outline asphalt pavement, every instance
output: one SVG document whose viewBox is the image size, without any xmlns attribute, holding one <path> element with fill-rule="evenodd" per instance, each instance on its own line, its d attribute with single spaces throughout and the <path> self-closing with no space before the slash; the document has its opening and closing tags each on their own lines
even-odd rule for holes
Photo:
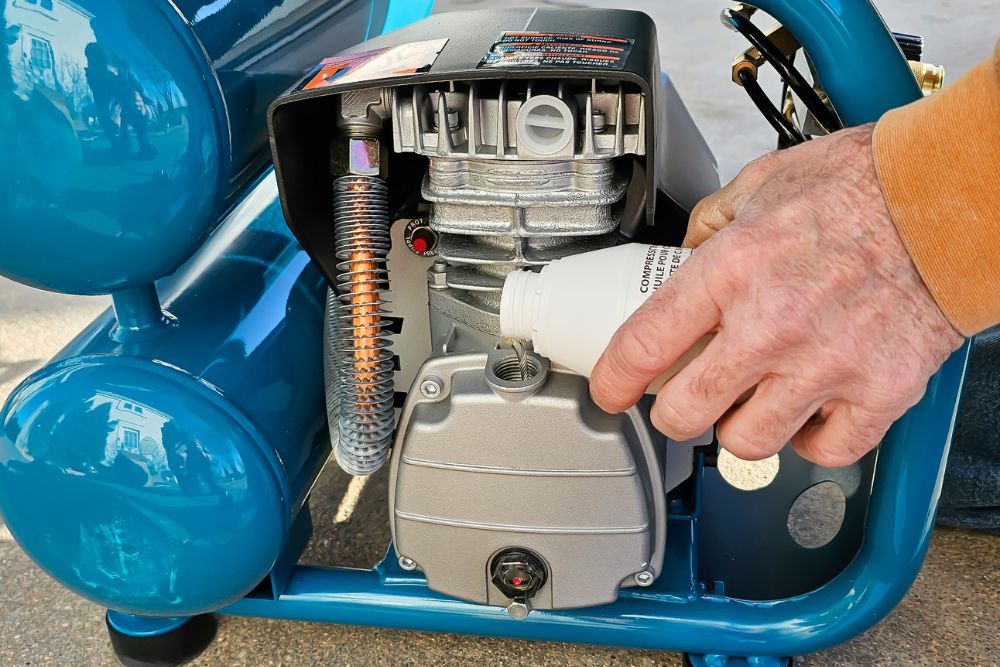
<svg viewBox="0 0 1000 667">
<path fill-rule="evenodd" d="M 807 665 L 1000 665 L 1000 538 L 974 532 L 938 529 L 919 579 L 900 606 L 875 628 L 846 644 L 799 661 Z M 424 665 L 681 665 L 678 655 L 540 642 L 523 642 L 354 627 L 231 618 L 223 618 L 217 642 L 194 664 L 207 666 Z M 703 0 L 605 3 L 544 1 L 533 3 L 505 0 L 502 5 L 617 6 L 642 9 L 658 20 L 661 60 L 717 155 L 724 181 L 732 177 L 742 164 L 772 146 L 772 133 L 738 88 L 729 83 L 728 66 L 733 55 L 744 48 L 739 37 L 723 29 L 716 16 L 724 5 Z M 115 665 L 104 632 L 102 610 L 61 588 L 26 558 L 0 523 L 0 665 Z M 40 292 L 0 279 L 0 397 L 5 397 L 16 383 L 46 360 L 110 303 L 105 297 L 73 297 Z M 361 487 L 338 472 L 328 472 L 314 492 L 313 507 L 317 530 L 306 556 L 312 562 L 367 566 L 378 559 L 387 542 L 386 477 L 384 470 Z M 946 66 L 951 80 L 987 55 L 1000 32 L 996 0 L 889 0 L 878 4 L 892 28 L 927 36 L 926 59 Z M 438 10 L 495 6 L 481 0 L 447 0 L 438 3 Z"/>
</svg>

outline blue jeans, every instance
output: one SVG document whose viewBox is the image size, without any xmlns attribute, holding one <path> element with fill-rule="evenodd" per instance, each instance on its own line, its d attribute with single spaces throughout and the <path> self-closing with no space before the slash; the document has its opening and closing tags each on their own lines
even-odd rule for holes
<svg viewBox="0 0 1000 667">
<path fill-rule="evenodd" d="M 967 372 L 939 507 L 938 522 L 943 525 L 979 529 L 1000 534 L 1000 327 L 995 327 L 977 336 Z"/>
</svg>

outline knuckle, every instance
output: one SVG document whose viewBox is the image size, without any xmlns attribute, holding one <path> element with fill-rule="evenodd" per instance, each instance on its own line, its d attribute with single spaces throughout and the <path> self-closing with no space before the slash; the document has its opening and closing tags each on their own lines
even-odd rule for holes
<svg viewBox="0 0 1000 667">
<path fill-rule="evenodd" d="M 742 343 L 747 350 L 747 356 L 759 359 L 767 359 L 777 357 L 786 349 L 798 346 L 807 339 L 807 334 L 799 330 L 784 327 L 778 322 L 768 317 L 762 317 L 758 315 L 755 321 L 744 322 L 741 328 L 743 337 Z"/>
<path fill-rule="evenodd" d="M 612 348 L 613 352 L 612 359 L 620 370 L 629 370 L 643 374 L 658 371 L 662 362 L 664 351 L 660 342 L 663 332 L 651 316 L 643 316 L 628 323 L 619 333 L 617 344 Z"/>
<path fill-rule="evenodd" d="M 717 430 L 717 436 L 721 445 L 727 450 L 739 458 L 752 461 L 765 459 L 780 450 L 784 443 L 778 442 L 759 429 L 738 428 L 725 423 Z"/>
<path fill-rule="evenodd" d="M 789 396 L 793 396 L 801 403 L 811 403 L 813 399 L 821 396 L 828 392 L 828 387 L 831 380 L 830 375 L 821 367 L 805 367 L 797 374 L 784 379 L 787 386 L 786 392 Z"/>
<path fill-rule="evenodd" d="M 694 400 L 708 402 L 713 401 L 726 392 L 734 380 L 736 375 L 735 371 L 720 364 L 707 364 L 700 369 L 691 379 L 688 383 L 687 390 Z M 733 358 L 731 355 L 725 358 L 732 363 Z"/>
<path fill-rule="evenodd" d="M 827 468 L 836 468 L 848 466 L 856 462 L 860 457 L 835 450 L 811 449 L 802 454 L 803 458 L 819 466 Z"/>
<path fill-rule="evenodd" d="M 863 426 L 856 431 L 848 439 L 840 444 L 836 451 L 838 459 L 829 467 L 840 467 L 856 462 L 876 446 L 884 433 L 884 429 L 880 430 L 869 426 Z"/>
<path fill-rule="evenodd" d="M 907 387 L 890 375 L 883 374 L 876 377 L 870 378 L 864 394 L 863 408 L 869 413 L 893 420 L 899 416 L 918 399 L 923 389 L 915 390 L 911 387 Z"/>
<path fill-rule="evenodd" d="M 675 395 L 661 393 L 655 401 L 652 412 L 657 428 L 670 437 L 682 440 L 692 438 L 704 432 L 713 423 L 711 417 L 705 415 Z"/>
<path fill-rule="evenodd" d="M 891 421 L 866 411 L 851 409 L 851 420 L 843 431 L 835 436 L 826 429 L 820 428 L 806 433 L 802 439 L 801 447 L 797 447 L 802 457 L 822 467 L 835 468 L 842 467 L 855 463 L 879 444 Z"/>
<path fill-rule="evenodd" d="M 689 227 L 700 225 L 707 226 L 707 220 L 713 217 L 717 209 L 717 203 L 720 195 L 716 192 L 699 201 L 691 212 L 689 220 Z"/>
<path fill-rule="evenodd" d="M 736 178 L 743 180 L 746 179 L 756 183 L 764 179 L 776 169 L 778 161 L 779 155 L 777 151 L 771 151 L 753 160 L 743 167 Z"/>
<path fill-rule="evenodd" d="M 753 277 L 760 266 L 760 258 L 752 235 L 743 228 L 728 226 L 715 235 L 708 244 L 699 251 L 706 288 L 711 291 L 720 292 L 733 296 L 747 293 L 752 284 Z"/>
</svg>

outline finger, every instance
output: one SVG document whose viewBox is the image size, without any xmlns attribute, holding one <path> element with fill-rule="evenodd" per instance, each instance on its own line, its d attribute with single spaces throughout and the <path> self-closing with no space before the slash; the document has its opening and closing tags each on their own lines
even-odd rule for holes
<svg viewBox="0 0 1000 667">
<path fill-rule="evenodd" d="M 780 451 L 785 445 L 819 409 L 825 397 L 807 396 L 793 380 L 769 377 L 759 384 L 753 396 L 746 403 L 722 418 L 716 429 L 716 434 L 721 446 L 743 460 L 758 460 L 766 458 Z"/>
<path fill-rule="evenodd" d="M 819 415 L 808 422 L 792 438 L 793 448 L 802 458 L 825 467 L 840 467 L 852 464 L 877 445 L 884 436 L 891 424 L 891 420 L 882 418 L 856 406 L 843 402 L 838 402 L 832 406 L 824 408 Z"/>
<path fill-rule="evenodd" d="M 662 285 L 616 332 L 591 374 L 591 394 L 597 404 L 608 412 L 620 412 L 635 404 L 652 381 L 669 368 L 704 335 L 714 329 L 720 320 L 721 311 L 708 292 L 703 277 L 703 262 L 695 252 L 670 280 Z"/>
<path fill-rule="evenodd" d="M 761 355 L 741 351 L 725 330 L 709 344 L 707 348 L 661 388 L 651 411 L 651 420 L 658 430 L 676 440 L 690 439 L 707 430 L 749 390 L 763 378 L 768 366 L 766 358 Z"/>
<path fill-rule="evenodd" d="M 748 201 L 774 171 L 779 161 L 778 153 L 770 153 L 746 165 L 732 181 L 700 201 L 695 207 L 690 215 L 687 232 L 682 247 L 696 248 L 735 219 L 740 213 Z"/>
</svg>

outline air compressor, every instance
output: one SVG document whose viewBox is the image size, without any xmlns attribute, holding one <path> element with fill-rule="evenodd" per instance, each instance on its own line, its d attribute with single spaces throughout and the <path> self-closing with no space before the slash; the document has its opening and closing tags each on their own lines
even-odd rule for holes
<svg viewBox="0 0 1000 667">
<path fill-rule="evenodd" d="M 879 449 L 843 476 L 783 452 L 777 478 L 752 496 L 728 484 L 715 466 L 719 448 L 711 436 L 677 443 L 655 432 L 644 401 L 620 416 L 604 413 L 590 400 L 586 379 L 530 351 L 522 357 L 499 335 L 500 296 L 506 275 L 579 253 L 631 242 L 670 244 L 681 240 L 692 205 L 720 186 L 712 154 L 659 62 L 655 25 L 646 14 L 623 10 L 513 9 L 450 13 L 419 20 L 419 3 L 276 3 L 289 11 L 269 13 L 239 1 L 216 8 L 87 2 L 80 54 L 92 105 L 57 102 L 23 71 L 0 81 L 0 117 L 22 158 L 0 166 L 0 208 L 8 241 L 0 251 L 0 273 L 29 285 L 72 293 L 112 293 L 115 306 L 12 392 L 0 413 L 0 512 L 24 551 L 62 584 L 105 607 L 113 648 L 125 664 L 182 664 L 211 642 L 217 613 L 682 650 L 694 664 L 715 664 L 719 655 L 770 666 L 858 635 L 891 610 L 912 582 L 927 545 L 969 346 L 945 363 L 924 399 L 896 424 Z M 762 0 L 757 5 L 782 23 L 765 33 L 752 21 L 758 8 L 739 3 L 723 19 L 752 42 L 732 73 L 779 133 L 780 146 L 872 119 L 919 96 L 934 72 L 903 57 L 915 40 L 891 34 L 867 0 L 839 3 Z M 391 540 L 385 558 L 368 571 L 299 564 L 311 531 L 309 493 L 325 465 L 360 477 L 388 468 Z M 824 480 L 843 486 L 844 524 L 827 542 L 807 549 L 788 534 L 786 509 L 801 493 Z M 787 76 L 792 107 L 772 108 L 760 97 L 755 70 L 767 63 Z M 800 47 L 809 59 L 811 83 L 788 64 Z M 401 28 L 343 50 L 330 45 L 361 41 L 376 25 Z M 907 461 L 901 449 L 919 439 L 925 456 Z M 267 167 L 265 126 L 274 168 Z"/>
</svg>

